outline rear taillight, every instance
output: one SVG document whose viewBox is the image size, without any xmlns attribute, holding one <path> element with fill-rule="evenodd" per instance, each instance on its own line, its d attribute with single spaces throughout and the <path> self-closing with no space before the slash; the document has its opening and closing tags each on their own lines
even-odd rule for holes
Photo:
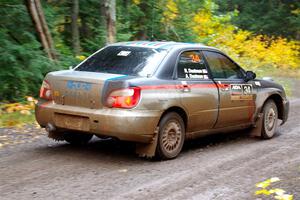
<svg viewBox="0 0 300 200">
<path fill-rule="evenodd" d="M 44 80 L 40 89 L 40 98 L 48 100 L 52 100 L 52 94 L 50 84 L 45 80 Z"/>
<path fill-rule="evenodd" d="M 107 104 L 109 107 L 118 108 L 131 108 L 135 107 L 138 103 L 140 99 L 140 93 L 141 89 L 138 87 L 131 87 L 129 88 L 116 90 L 110 93 L 110 94 L 107 99 Z"/>
</svg>

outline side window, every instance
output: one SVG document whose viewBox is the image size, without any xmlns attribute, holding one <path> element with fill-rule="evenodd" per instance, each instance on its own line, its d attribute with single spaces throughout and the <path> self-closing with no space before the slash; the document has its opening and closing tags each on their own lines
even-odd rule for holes
<svg viewBox="0 0 300 200">
<path fill-rule="evenodd" d="M 181 54 L 178 62 L 177 69 L 177 74 L 178 78 L 191 79 L 208 79 L 208 73 L 206 68 L 205 63 L 201 55 L 200 51 L 187 51 L 182 53 Z"/>
<path fill-rule="evenodd" d="M 241 69 L 234 63 L 229 59 L 223 55 L 219 53 L 208 51 L 203 51 L 204 56 L 208 63 L 211 71 L 214 78 L 236 79 L 240 79 L 243 78 L 243 73 Z"/>
</svg>

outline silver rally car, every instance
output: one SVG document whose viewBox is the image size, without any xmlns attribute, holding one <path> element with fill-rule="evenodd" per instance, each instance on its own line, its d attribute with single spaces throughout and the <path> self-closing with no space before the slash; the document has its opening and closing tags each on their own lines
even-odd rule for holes
<svg viewBox="0 0 300 200">
<path fill-rule="evenodd" d="M 117 138 L 121 140 L 136 142 L 136 151 L 140 156 L 157 157 L 164 159 L 175 158 L 180 152 L 185 140 L 212 133 L 224 132 L 253 127 L 252 134 L 267 139 L 273 137 L 280 119 L 282 125 L 288 118 L 289 103 L 282 86 L 272 81 L 256 79 L 255 73 L 243 70 L 239 65 L 218 49 L 198 44 L 163 42 L 134 41 L 112 44 L 101 49 L 89 57 L 73 69 L 53 72 L 47 74 L 43 82 L 40 92 L 40 98 L 36 106 L 36 118 L 39 124 L 47 130 L 50 138 L 57 140 L 65 140 L 72 144 L 78 144 L 87 143 L 93 136 Z"/>
</svg>

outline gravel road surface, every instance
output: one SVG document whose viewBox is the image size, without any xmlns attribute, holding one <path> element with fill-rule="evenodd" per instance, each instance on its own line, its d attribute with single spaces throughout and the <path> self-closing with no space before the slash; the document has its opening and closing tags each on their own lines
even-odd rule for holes
<svg viewBox="0 0 300 200">
<path fill-rule="evenodd" d="M 295 199 L 300 199 L 300 97 L 298 88 L 300 88 L 299 81 L 294 83 L 293 98 L 291 98 L 291 109 L 288 122 L 280 128 L 276 137 L 270 140 L 263 140 L 249 137 L 248 131 L 241 131 L 228 134 L 213 135 L 187 142 L 183 151 L 177 159 L 160 162 L 138 158 L 134 153 L 134 145 L 111 140 L 100 140 L 95 138 L 91 143 L 84 147 L 74 147 L 64 142 L 55 142 L 47 138 L 45 131 L 34 126 L 28 126 L 24 129 L 18 129 L 12 128 L 0 129 L 0 141 L 2 145 L 0 149 L 0 199 L 119 199 L 216 199 L 220 200 L 233 199 L 271 199 L 261 195 L 253 195 L 258 188 L 254 185 L 271 177 L 279 177 L 280 181 L 273 183 L 271 187 L 284 189 L 288 194 L 293 194 Z"/>
</svg>

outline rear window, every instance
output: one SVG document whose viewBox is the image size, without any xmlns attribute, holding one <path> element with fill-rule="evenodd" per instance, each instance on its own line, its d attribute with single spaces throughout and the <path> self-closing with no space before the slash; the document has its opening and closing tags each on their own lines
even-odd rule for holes
<svg viewBox="0 0 300 200">
<path fill-rule="evenodd" d="M 155 71 L 165 56 L 167 52 L 166 50 L 159 50 L 147 48 L 139 47 L 115 46 L 109 46 L 98 52 L 91 57 L 86 60 L 75 69 L 75 71 L 80 71 L 97 72 L 108 73 L 129 75 L 138 76 L 151 76 Z"/>
</svg>

